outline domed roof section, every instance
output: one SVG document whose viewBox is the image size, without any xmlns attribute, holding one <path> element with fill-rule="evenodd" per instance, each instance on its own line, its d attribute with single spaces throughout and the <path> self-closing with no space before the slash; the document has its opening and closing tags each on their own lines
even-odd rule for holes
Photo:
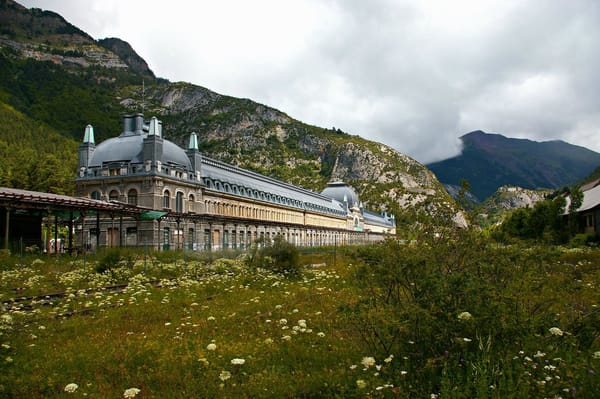
<svg viewBox="0 0 600 399">
<path fill-rule="evenodd" d="M 138 122 L 137 127 L 131 119 L 141 118 L 140 114 L 133 116 L 126 116 L 124 123 L 124 131 L 117 137 L 108 139 L 97 145 L 89 162 L 90 167 L 98 167 L 108 163 L 117 162 L 144 163 L 143 156 L 144 140 L 148 135 L 146 127 L 143 127 L 143 120 Z M 192 171 L 191 162 L 185 151 L 181 147 L 168 140 L 162 139 L 162 164 L 175 164 Z"/>
<path fill-rule="evenodd" d="M 328 183 L 327 187 L 323 190 L 321 194 L 330 198 L 332 198 L 342 203 L 347 202 L 349 207 L 359 206 L 360 202 L 358 195 L 350 185 L 344 182 L 339 181 L 337 182 L 332 182 Z"/>
<path fill-rule="evenodd" d="M 184 167 L 188 169 L 188 170 L 192 170 L 191 162 L 185 151 L 180 147 L 174 143 L 168 140 L 164 140 L 163 145 L 163 152 L 162 163 L 165 164 L 170 163 L 174 163 Z"/>
<path fill-rule="evenodd" d="M 142 163 L 143 137 L 144 136 L 138 135 L 122 136 L 111 138 L 104 141 L 97 145 L 90 162 L 90 166 L 102 166 L 103 163 L 116 162 Z"/>
</svg>

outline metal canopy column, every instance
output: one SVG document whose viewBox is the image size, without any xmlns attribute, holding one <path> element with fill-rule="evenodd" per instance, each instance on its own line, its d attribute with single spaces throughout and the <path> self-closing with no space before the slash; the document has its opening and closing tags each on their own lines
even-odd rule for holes
<svg viewBox="0 0 600 399">
<path fill-rule="evenodd" d="M 6 210 L 6 217 L 5 234 L 4 245 L 4 249 L 9 249 L 9 234 L 10 212 L 10 208 L 7 207 Z"/>
</svg>

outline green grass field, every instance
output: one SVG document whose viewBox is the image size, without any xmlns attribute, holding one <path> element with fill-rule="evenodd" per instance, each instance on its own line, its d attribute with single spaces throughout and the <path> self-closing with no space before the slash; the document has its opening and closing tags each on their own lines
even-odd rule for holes
<svg viewBox="0 0 600 399">
<path fill-rule="evenodd" d="M 88 258 L 0 257 L 0 300 L 4 303 L 0 317 L 0 398 L 92 397 L 97 398 L 227 398 L 500 397 L 599 397 L 600 350 L 598 317 L 600 256 L 597 251 L 541 250 L 524 258 L 524 250 L 489 249 L 483 255 L 489 260 L 472 265 L 476 257 L 446 246 L 405 248 L 388 245 L 338 250 L 334 266 L 332 253 L 301 255 L 302 276 L 291 279 L 259 269 L 249 269 L 242 260 L 217 259 L 210 261 L 174 254 L 124 254 L 119 262 L 98 274 L 103 255 Z M 413 262 L 421 256 L 428 256 L 425 263 Z M 474 267 L 485 268 L 477 279 Z M 531 267 L 521 268 L 522 262 L 532 262 Z M 508 274 L 500 268 L 519 269 Z M 422 285 L 422 292 L 410 289 Z"/>
</svg>

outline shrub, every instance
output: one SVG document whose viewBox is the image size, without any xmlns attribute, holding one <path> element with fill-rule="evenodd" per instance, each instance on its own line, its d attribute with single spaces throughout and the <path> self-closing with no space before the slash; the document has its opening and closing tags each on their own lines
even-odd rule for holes
<svg viewBox="0 0 600 399">
<path fill-rule="evenodd" d="M 246 262 L 248 266 L 255 269 L 261 268 L 290 277 L 296 277 L 300 275 L 301 270 L 299 260 L 299 251 L 294 245 L 288 242 L 281 236 L 276 236 L 272 243 L 267 243 L 264 239 L 260 239 L 255 242 L 249 252 Z"/>
<path fill-rule="evenodd" d="M 598 243 L 598 235 L 594 233 L 585 233 L 581 234 L 576 234 L 569 242 L 569 247 L 579 247 L 597 245 Z"/>
<path fill-rule="evenodd" d="M 103 255 L 95 269 L 96 272 L 101 274 L 108 270 L 108 272 L 119 266 L 125 266 L 132 269 L 135 263 L 135 256 L 133 252 L 129 251 L 124 251 L 120 249 L 109 249 Z"/>
</svg>

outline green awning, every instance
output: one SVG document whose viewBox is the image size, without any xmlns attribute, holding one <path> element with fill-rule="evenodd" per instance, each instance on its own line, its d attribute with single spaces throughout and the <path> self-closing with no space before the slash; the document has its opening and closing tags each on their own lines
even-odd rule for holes
<svg viewBox="0 0 600 399">
<path fill-rule="evenodd" d="M 166 213 L 168 212 L 156 211 L 149 211 L 141 214 L 140 219 L 143 220 L 156 220 L 168 214 Z"/>
</svg>

